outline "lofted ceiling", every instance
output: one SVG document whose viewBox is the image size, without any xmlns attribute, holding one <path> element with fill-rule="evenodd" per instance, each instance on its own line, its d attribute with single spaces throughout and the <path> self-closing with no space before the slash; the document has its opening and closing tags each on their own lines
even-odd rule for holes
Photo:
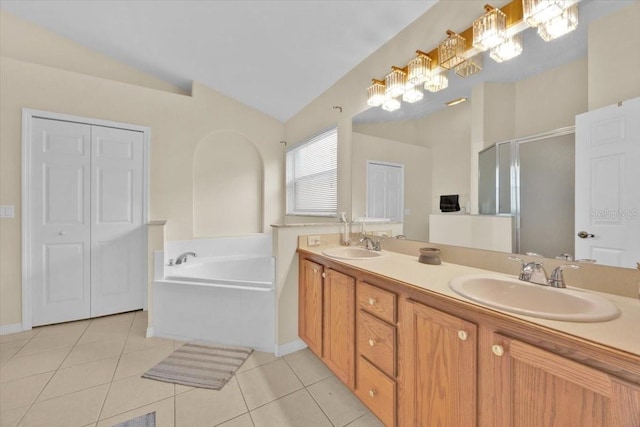
<svg viewBox="0 0 640 427">
<path fill-rule="evenodd" d="M 359 63 L 430 8 L 438 0 L 386 1 L 292 0 L 286 1 L 158 0 L 0 0 L 1 8 L 19 17 L 186 90 L 190 90 L 192 81 L 196 81 L 282 121 L 289 119 L 336 82 Z M 364 91 L 368 82 L 362 82 Z"/>
</svg>

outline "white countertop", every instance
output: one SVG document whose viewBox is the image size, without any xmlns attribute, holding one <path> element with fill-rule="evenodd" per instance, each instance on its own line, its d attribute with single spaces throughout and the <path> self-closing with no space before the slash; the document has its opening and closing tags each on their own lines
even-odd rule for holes
<svg viewBox="0 0 640 427">
<path fill-rule="evenodd" d="M 417 257 L 392 252 L 388 252 L 388 256 L 380 258 L 363 260 L 347 260 L 325 257 L 333 261 L 396 280 L 455 299 L 469 303 L 479 305 L 459 295 L 449 288 L 448 282 L 455 277 L 463 275 L 488 273 L 494 275 L 502 275 L 500 273 L 449 263 L 443 263 L 439 265 L 430 265 L 419 263 Z M 616 349 L 640 356 L 640 300 L 606 293 L 594 292 L 616 303 L 622 314 L 616 319 L 604 322 L 584 323 L 549 320 L 516 314 L 485 306 L 482 307 L 533 323 L 604 345 Z M 322 247 L 305 247 L 301 249 L 323 256 L 322 251 L 330 246 Z"/>
</svg>

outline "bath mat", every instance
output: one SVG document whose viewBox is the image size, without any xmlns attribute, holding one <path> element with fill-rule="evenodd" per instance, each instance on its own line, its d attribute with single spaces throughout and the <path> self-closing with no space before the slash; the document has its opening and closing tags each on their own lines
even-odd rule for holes
<svg viewBox="0 0 640 427">
<path fill-rule="evenodd" d="M 112 427 L 156 427 L 156 415 L 155 411 L 150 413 L 140 416 L 124 422 L 113 425 Z"/>
<path fill-rule="evenodd" d="M 240 367 L 253 351 L 252 349 L 208 344 L 197 342 L 193 342 L 185 344 L 165 359 L 141 376 L 151 379 L 194 387 L 220 390 L 229 380 L 236 371 Z"/>
</svg>

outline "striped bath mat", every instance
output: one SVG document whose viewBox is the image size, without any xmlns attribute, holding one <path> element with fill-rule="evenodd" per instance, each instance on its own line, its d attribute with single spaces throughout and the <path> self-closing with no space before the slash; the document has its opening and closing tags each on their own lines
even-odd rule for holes
<svg viewBox="0 0 640 427">
<path fill-rule="evenodd" d="M 249 356 L 253 350 L 244 348 L 215 345 L 195 342 L 185 344 L 161 362 L 142 375 L 142 377 L 151 379 L 194 387 L 220 390 Z"/>
</svg>

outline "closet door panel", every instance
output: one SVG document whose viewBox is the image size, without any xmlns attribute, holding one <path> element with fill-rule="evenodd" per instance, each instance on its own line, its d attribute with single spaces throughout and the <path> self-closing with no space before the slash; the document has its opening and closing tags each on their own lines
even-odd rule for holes
<svg viewBox="0 0 640 427">
<path fill-rule="evenodd" d="M 142 302 L 145 285 L 144 281 L 143 214 L 142 209 L 143 187 L 143 148 L 144 138 L 141 132 L 97 126 L 92 126 L 92 207 L 91 211 L 92 233 L 92 317 L 142 308 Z"/>
</svg>

